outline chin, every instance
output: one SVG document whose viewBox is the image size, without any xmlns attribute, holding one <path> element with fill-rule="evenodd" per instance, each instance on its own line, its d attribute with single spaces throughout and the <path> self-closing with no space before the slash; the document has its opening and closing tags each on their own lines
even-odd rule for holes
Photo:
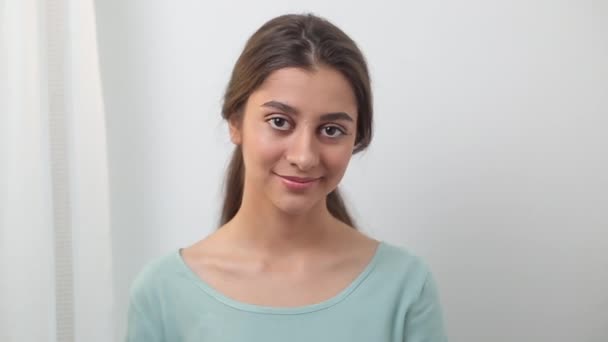
<svg viewBox="0 0 608 342">
<path fill-rule="evenodd" d="M 309 199 L 294 199 L 284 198 L 282 199 L 277 199 L 272 201 L 275 207 L 285 214 L 292 216 L 298 216 L 308 214 L 316 208 L 316 206 L 321 205 L 320 201 L 312 201 Z"/>
</svg>

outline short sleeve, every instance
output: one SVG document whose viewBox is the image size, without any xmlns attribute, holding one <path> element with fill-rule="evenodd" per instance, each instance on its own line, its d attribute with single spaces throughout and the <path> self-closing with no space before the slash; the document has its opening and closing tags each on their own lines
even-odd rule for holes
<svg viewBox="0 0 608 342">
<path fill-rule="evenodd" d="M 162 334 L 162 330 L 160 329 L 160 325 L 155 322 L 131 299 L 128 310 L 127 330 L 125 342 L 163 342 Z"/>
<path fill-rule="evenodd" d="M 447 337 L 444 328 L 442 309 L 440 304 L 438 292 L 435 281 L 431 272 L 427 272 L 426 279 L 417 300 L 412 303 L 406 315 L 404 333 L 404 342 L 447 342 Z"/>
<path fill-rule="evenodd" d="M 136 277 L 131 286 L 130 291 L 125 342 L 164 342 L 164 333 L 163 322 L 161 321 L 160 310 L 157 291 L 155 291 L 153 272 L 149 272 L 145 269 Z"/>
</svg>

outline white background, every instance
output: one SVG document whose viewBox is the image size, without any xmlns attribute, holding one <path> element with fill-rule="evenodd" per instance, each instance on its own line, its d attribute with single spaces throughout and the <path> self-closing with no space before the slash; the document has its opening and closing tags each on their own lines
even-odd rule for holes
<svg viewBox="0 0 608 342">
<path fill-rule="evenodd" d="M 363 230 L 374 237 L 404 246 L 428 261 L 438 281 L 450 341 L 608 341 L 608 6 L 606 1 L 386 1 L 220 1 L 130 1 L 106 0 L 95 3 L 107 128 L 117 339 L 122 339 L 129 284 L 148 260 L 200 239 L 217 227 L 223 171 L 232 148 L 220 116 L 221 99 L 232 67 L 246 39 L 266 20 L 283 13 L 309 11 L 328 18 L 356 40 L 369 61 L 375 98 L 375 137 L 369 150 L 354 158 L 341 186 Z"/>
</svg>

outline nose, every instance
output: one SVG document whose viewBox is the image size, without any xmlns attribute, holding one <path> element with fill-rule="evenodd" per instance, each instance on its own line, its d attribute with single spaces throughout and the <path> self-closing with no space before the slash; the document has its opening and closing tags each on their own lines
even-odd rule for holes
<svg viewBox="0 0 608 342">
<path fill-rule="evenodd" d="M 287 149 L 286 154 L 286 159 L 291 165 L 296 167 L 301 171 L 305 172 L 310 170 L 317 166 L 319 162 L 319 153 L 317 143 L 314 134 L 302 130 L 298 133 L 294 133 Z"/>
</svg>

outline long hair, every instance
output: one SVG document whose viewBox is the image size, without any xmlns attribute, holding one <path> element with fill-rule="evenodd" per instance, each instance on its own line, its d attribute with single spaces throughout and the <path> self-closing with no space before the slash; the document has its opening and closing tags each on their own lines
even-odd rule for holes
<svg viewBox="0 0 608 342">
<path fill-rule="evenodd" d="M 242 120 L 245 105 L 248 98 L 264 81 L 272 72 L 282 68 L 295 67 L 311 70 L 316 66 L 322 65 L 330 67 L 341 73 L 350 82 L 356 98 L 358 115 L 354 154 L 364 149 L 371 143 L 373 111 L 369 72 L 363 55 L 353 40 L 340 29 L 328 21 L 312 14 L 289 14 L 274 18 L 262 25 L 248 40 L 233 69 L 224 97 L 222 112 L 222 117 L 228 121 L 232 119 Z M 220 227 L 232 219 L 238 211 L 242 203 L 245 169 L 241 146 L 235 146 L 227 171 L 224 186 L 224 198 L 220 220 Z M 337 219 L 356 229 L 355 224 L 347 209 L 338 188 L 328 194 L 326 199 L 328 211 Z"/>
</svg>

